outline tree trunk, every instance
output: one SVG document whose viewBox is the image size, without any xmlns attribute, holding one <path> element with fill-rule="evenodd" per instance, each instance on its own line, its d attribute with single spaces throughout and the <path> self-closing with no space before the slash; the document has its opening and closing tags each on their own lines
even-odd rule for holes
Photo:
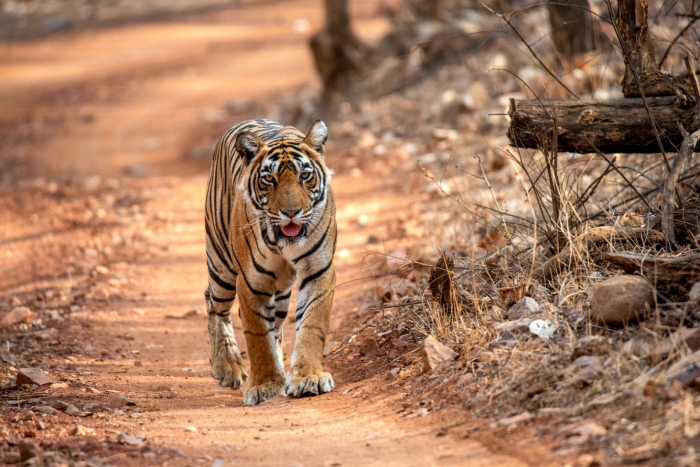
<svg viewBox="0 0 700 467">
<path fill-rule="evenodd" d="M 588 0 L 563 0 L 559 2 L 547 4 L 552 35 L 552 42 L 555 50 L 568 59 L 573 60 L 579 55 L 599 50 L 600 44 L 597 23 L 589 11 L 590 7 Z"/>
<path fill-rule="evenodd" d="M 365 71 L 365 62 L 369 49 L 353 34 L 350 23 L 347 0 L 325 0 L 325 9 L 326 15 L 324 28 L 311 38 L 310 45 L 315 61 L 316 67 L 323 82 L 323 99 L 327 104 L 337 96 L 348 92 L 353 82 L 357 80 Z"/>
<path fill-rule="evenodd" d="M 511 144 L 516 147 L 536 149 L 542 147 L 542 138 L 544 134 L 551 135 L 554 115 L 558 118 L 558 151 L 589 153 L 599 150 L 604 153 L 659 153 L 659 148 L 651 128 L 648 115 L 641 99 L 620 99 L 605 101 L 586 99 L 579 100 L 528 100 L 518 101 L 509 113 L 511 120 L 508 134 Z M 667 96 L 647 99 L 657 124 L 665 149 L 675 153 L 684 139 L 678 128 L 679 121 L 691 133 L 700 128 L 700 124 L 694 110 L 695 100 Z"/>
<path fill-rule="evenodd" d="M 682 79 L 676 78 L 661 72 L 657 64 L 653 44 L 649 33 L 648 22 L 648 0 L 618 0 L 618 28 L 623 41 L 623 52 L 625 64 L 625 72 L 622 84 L 622 92 L 625 97 L 640 97 L 641 95 L 634 72 L 640 80 L 645 96 L 655 96 L 676 95 L 680 92 L 693 97 L 693 92 L 688 82 Z"/>
</svg>

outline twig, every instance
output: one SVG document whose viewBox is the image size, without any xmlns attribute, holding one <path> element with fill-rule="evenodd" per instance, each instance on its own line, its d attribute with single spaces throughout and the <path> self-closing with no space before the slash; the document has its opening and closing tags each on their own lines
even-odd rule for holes
<svg viewBox="0 0 700 467">
<path fill-rule="evenodd" d="M 663 199 L 662 206 L 662 229 L 668 240 L 671 245 L 676 246 L 675 230 L 673 217 L 675 208 L 674 203 L 674 194 L 677 182 L 680 175 L 683 170 L 688 159 L 693 152 L 700 136 L 700 129 L 689 135 L 680 122 L 679 123 L 679 130 L 684 139 L 675 161 L 663 188 L 662 195 Z"/>
<path fill-rule="evenodd" d="M 481 170 L 484 180 L 492 195 L 493 200 L 497 209 L 499 213 L 502 211 L 496 197 L 491 184 L 489 182 L 484 169 L 481 163 L 480 156 L 479 158 L 478 152 L 475 152 L 475 157 Z M 502 225 L 507 237 L 509 234 L 505 218 L 502 213 L 501 215 Z"/>
<path fill-rule="evenodd" d="M 534 91 L 524 80 L 514 73 L 509 70 L 505 69 L 498 68 L 494 68 L 488 71 L 504 71 L 512 75 L 526 86 L 535 97 L 538 102 L 542 108 L 545 114 L 549 118 L 551 118 L 543 103 Z M 513 107 L 514 103 L 511 103 L 511 108 L 515 114 L 515 108 Z M 511 116 L 512 118 L 512 113 Z"/>
<path fill-rule="evenodd" d="M 585 204 L 595 192 L 601 181 L 606 177 L 609 172 L 613 170 L 613 164 L 618 156 L 614 155 L 611 161 L 609 161 L 608 165 L 598 178 L 591 183 L 584 191 L 576 202 L 574 206 L 577 207 L 585 205 Z"/>
<path fill-rule="evenodd" d="M 610 209 L 615 209 L 638 199 L 640 198 L 636 194 L 622 201 L 610 206 Z M 684 181 L 692 178 L 700 176 L 700 171 L 697 171 L 679 178 L 678 182 Z M 607 210 L 601 210 L 587 218 L 583 219 L 583 222 L 594 219 L 607 212 Z M 661 187 L 652 188 L 641 193 L 646 196 L 650 194 L 654 193 L 662 189 Z"/>
<path fill-rule="evenodd" d="M 700 107 L 700 84 L 698 83 L 698 79 L 696 75 L 695 76 L 695 71 L 689 56 L 687 54 L 684 59 L 689 78 L 695 94 L 697 106 Z"/>
<path fill-rule="evenodd" d="M 659 63 L 659 67 L 662 66 L 669 53 L 671 49 L 675 44 L 685 33 L 689 29 L 690 29 L 697 20 L 700 19 L 699 17 L 692 17 L 688 24 L 676 35 L 667 48 L 664 53 Z"/>
<path fill-rule="evenodd" d="M 610 160 L 606 156 L 606 155 L 593 146 L 593 147 L 597 154 L 606 160 L 632 189 L 643 201 L 646 204 L 649 211 L 652 211 L 652 207 L 644 195 L 640 193 L 633 183 L 629 181 L 619 168 Z"/>
<path fill-rule="evenodd" d="M 580 98 L 564 84 L 540 59 L 527 42 L 523 37 L 512 24 L 505 15 L 496 12 L 487 6 L 483 3 L 480 3 L 483 7 L 498 17 L 504 20 L 506 23 L 525 45 L 532 55 L 551 77 L 558 83 L 570 94 L 576 99 Z"/>
</svg>

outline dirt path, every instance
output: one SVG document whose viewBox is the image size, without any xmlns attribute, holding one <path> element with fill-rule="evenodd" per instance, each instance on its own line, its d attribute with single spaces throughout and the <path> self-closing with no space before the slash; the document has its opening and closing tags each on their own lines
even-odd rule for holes
<svg viewBox="0 0 700 467">
<path fill-rule="evenodd" d="M 119 391 L 136 401 L 141 418 L 111 417 L 93 419 L 89 424 L 101 434 L 114 430 L 147 436 L 149 444 L 181 450 L 186 457 L 173 456 L 168 465 L 187 464 L 193 459 L 211 463 L 216 457 L 228 465 L 450 465 L 495 466 L 540 465 L 537 457 L 525 458 L 512 439 L 477 441 L 454 435 L 436 437 L 440 427 L 455 422 L 454 416 L 446 412 L 409 420 L 397 412 L 399 393 L 389 389 L 381 376 L 350 383 L 342 377 L 353 372 L 352 362 L 327 358 L 328 369 L 336 374 L 337 389 L 327 396 L 297 400 L 278 397 L 256 408 L 243 407 L 241 393 L 221 390 L 209 376 L 207 331 L 204 319 L 175 320 L 165 318 L 202 305 L 205 282 L 203 207 L 206 173 L 181 157 L 204 120 L 232 98 L 261 100 L 315 79 L 304 35 L 292 32 L 292 22 L 305 17 L 315 30 L 321 17 L 318 0 L 297 0 L 289 2 L 254 5 L 196 17 L 187 22 L 151 24 L 66 35 L 57 39 L 0 46 L 0 98 L 4 110 L 0 123 L 6 136 L 18 135 L 20 142 L 8 149 L 37 175 L 95 174 L 119 179 L 127 168 L 144 174 L 139 184 L 154 193 L 151 203 L 170 220 L 157 235 L 158 249 L 152 255 L 113 265 L 132 285 L 126 298 L 107 302 L 99 321 L 92 321 L 87 339 L 105 358 L 70 361 L 80 366 L 81 378 L 100 391 Z M 333 179 L 338 201 L 339 241 L 337 263 L 339 285 L 358 277 L 368 235 L 386 236 L 386 224 L 412 200 L 394 194 L 379 181 L 340 173 Z M 32 250 L 53 241 L 23 219 L 9 216 L 2 232 L 3 248 L 15 247 L 30 260 Z M 330 341 L 343 339 L 341 323 L 359 304 L 366 283 L 352 282 L 338 288 Z M 117 456 L 109 461 L 116 464 L 144 465 L 141 458 Z M 16 274 L 27 274 L 27 262 L 16 258 Z M 370 32 L 381 28 L 378 23 L 360 18 Z M 287 332 L 287 356 L 293 346 L 293 333 Z M 5 286 L 2 293 L 10 295 L 22 287 Z M 245 343 L 237 323 L 238 343 Z M 357 219 L 362 215 L 368 219 L 360 226 Z M 129 358 L 109 358 L 121 352 Z"/>
</svg>

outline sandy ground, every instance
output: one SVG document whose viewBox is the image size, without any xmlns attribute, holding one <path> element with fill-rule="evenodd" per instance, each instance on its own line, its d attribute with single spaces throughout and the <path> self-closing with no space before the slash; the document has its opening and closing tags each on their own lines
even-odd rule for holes
<svg viewBox="0 0 700 467">
<path fill-rule="evenodd" d="M 0 45 L 0 129 L 5 140 L 4 157 L 20 162 L 10 168 L 22 175 L 55 177 L 96 175 L 151 192 L 150 206 L 169 220 L 154 232 L 157 248 L 108 266 L 129 279 L 128 292 L 101 303 L 100 315 L 82 326 L 81 343 L 89 343 L 103 358 L 78 353 L 66 363 L 79 381 L 100 393 L 65 392 L 64 399 L 106 401 L 115 390 L 133 399 L 142 418 L 109 416 L 86 419 L 80 423 L 95 429 L 98 436 L 122 431 L 145 436 L 149 445 L 180 450 L 185 456 L 158 457 L 158 462 L 175 465 L 222 460 L 225 465 L 299 465 L 308 466 L 361 465 L 445 465 L 500 466 L 544 465 L 548 450 L 534 447 L 516 431 L 503 436 L 472 439 L 457 429 L 442 437 L 441 427 L 461 422 L 463 414 L 446 411 L 408 420 L 400 410 L 401 393 L 387 387 L 385 373 L 353 377 L 353 362 L 331 357 L 325 363 L 336 376 L 336 389 L 329 395 L 301 400 L 278 397 L 256 408 L 243 407 L 241 393 L 220 389 L 209 375 L 207 330 L 205 319 L 166 319 L 202 305 L 205 282 L 203 202 L 207 174 L 202 165 L 183 158 L 189 144 L 227 101 L 241 99 L 260 101 L 316 79 L 305 39 L 321 22 L 320 2 L 316 0 L 298 0 L 245 6 L 182 20 L 68 34 L 46 40 Z M 377 234 L 386 241 L 387 224 L 413 200 L 395 193 L 378 179 L 339 172 L 333 180 L 339 207 L 338 284 L 330 340 L 341 340 L 354 324 L 349 318 L 372 283 L 348 281 L 361 277 L 368 236 Z M 37 255 L 62 242 L 67 245 L 87 241 L 88 233 L 54 229 L 23 216 L 20 209 L 1 213 L 0 248 L 3 261 L 0 293 L 4 299 L 66 278 L 57 262 L 51 272 L 42 267 Z M 145 465 L 156 461 L 123 452 L 102 463 Z M 360 17 L 356 19 L 370 38 L 383 28 L 378 20 Z M 300 17 L 310 21 L 309 33 L 295 33 L 291 28 Z M 288 356 L 293 345 L 293 332 L 286 332 Z M 236 323 L 239 343 L 245 346 L 240 324 Z M 111 358 L 125 349 L 129 358 Z M 141 175 L 137 182 L 125 174 Z M 334 167 L 331 144 L 329 166 Z M 367 219 L 361 226 L 357 220 L 362 215 Z"/>
</svg>

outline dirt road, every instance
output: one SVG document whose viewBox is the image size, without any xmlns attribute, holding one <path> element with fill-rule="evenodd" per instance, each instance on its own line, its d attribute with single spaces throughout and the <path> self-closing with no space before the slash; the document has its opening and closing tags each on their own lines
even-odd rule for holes
<svg viewBox="0 0 700 467">
<path fill-rule="evenodd" d="M 4 157 L 16 162 L 12 169 L 21 175 L 52 177 L 98 175 L 127 187 L 132 183 L 124 174 L 139 175 L 138 186 L 152 194 L 149 204 L 169 220 L 156 232 L 154 242 L 161 247 L 145 256 L 106 265 L 131 284 L 122 297 L 104 302 L 98 319 L 93 317 L 80 345 L 92 346 L 102 357 L 79 356 L 60 361 L 105 398 L 115 390 L 135 400 L 140 418 L 130 416 L 95 418 L 82 422 L 100 434 L 126 431 L 147 437 L 149 444 L 175 450 L 167 465 L 223 461 L 225 465 L 302 465 L 306 466 L 359 465 L 455 465 L 488 466 L 543 465 L 536 449 L 525 448 L 511 438 L 471 440 L 459 432 L 437 437 L 440 427 L 460 421 L 454 414 L 438 412 L 427 417 L 406 419 L 397 401 L 402 394 L 388 388 L 383 374 L 364 379 L 354 374 L 353 362 L 331 356 L 325 363 L 335 377 L 337 388 L 329 395 L 298 400 L 278 397 L 256 408 L 243 407 L 241 393 L 220 389 L 209 375 L 207 328 L 204 319 L 166 319 L 195 307 L 202 308 L 205 283 L 203 200 L 207 174 L 201 163 L 193 163 L 182 157 L 204 124 L 221 118 L 219 111 L 229 100 L 242 99 L 260 101 L 316 79 L 305 38 L 319 26 L 321 1 L 299 0 L 246 6 L 190 18 L 187 22 L 156 23 L 64 35 L 53 39 L 0 46 L 0 124 L 7 141 Z M 379 180 L 340 172 L 334 179 L 338 208 L 339 239 L 337 265 L 339 286 L 329 340 L 340 340 L 348 329 L 347 319 L 360 304 L 366 283 L 349 281 L 363 275 L 360 267 L 369 235 L 386 236 L 386 224 L 412 200 L 394 193 Z M 8 297 L 61 278 L 37 272 L 36 251 L 45 251 L 53 244 L 87 241 L 79 233 L 52 231 L 17 214 L 4 213 L 0 238 L 5 260 L 2 296 Z M 116 454 L 108 463 L 119 465 L 144 465 L 146 458 Z M 369 35 L 382 29 L 380 23 L 370 18 L 357 18 Z M 309 20 L 308 32 L 294 33 L 293 26 L 298 19 Z M 293 346 L 293 333 L 287 332 L 287 356 Z M 240 326 L 236 323 L 239 343 L 245 345 Z M 334 165 L 331 145 L 329 165 Z"/>
</svg>

